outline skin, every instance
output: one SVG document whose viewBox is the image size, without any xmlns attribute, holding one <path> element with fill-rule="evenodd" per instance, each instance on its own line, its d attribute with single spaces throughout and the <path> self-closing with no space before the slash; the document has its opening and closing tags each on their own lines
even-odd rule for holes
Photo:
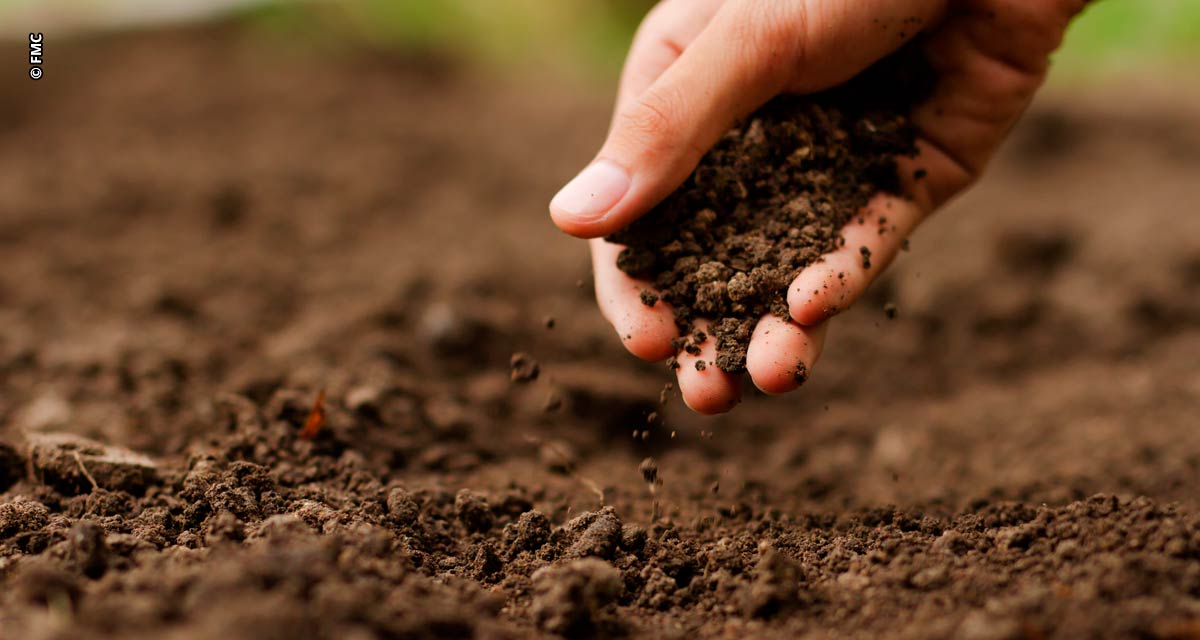
<svg viewBox="0 0 1200 640">
<path fill-rule="evenodd" d="M 619 247 L 600 239 L 643 215 L 684 181 L 708 149 L 737 121 L 780 93 L 810 93 L 841 84 L 921 32 L 925 53 L 939 75 L 934 95 L 911 115 L 920 132 L 918 157 L 901 162 L 902 177 L 924 169 L 924 179 L 907 180 L 903 197 L 877 195 L 861 225 L 856 219 L 843 229 L 846 246 L 803 271 L 788 289 L 790 321 L 770 316 L 760 319 L 749 348 L 746 368 L 755 385 L 771 395 L 791 391 L 799 385 L 792 375 L 799 361 L 812 370 L 822 350 L 828 318 L 851 306 L 897 254 L 904 239 L 934 210 L 974 181 L 1039 88 L 1070 19 L 1086 6 L 1086 0 L 663 0 L 648 14 L 635 36 L 620 82 L 615 113 L 607 139 L 590 166 L 550 202 L 551 219 L 566 233 L 590 240 L 598 304 L 630 353 L 650 361 L 679 356 L 678 385 L 686 405 L 708 415 L 731 410 L 740 399 L 741 380 L 712 366 L 697 372 L 695 359 L 715 360 L 713 340 L 707 340 L 701 355 L 674 354 L 670 344 L 676 333 L 670 310 L 663 302 L 647 308 L 638 297 L 650 285 L 630 278 L 614 266 Z M 885 215 L 895 230 L 879 235 L 877 215 Z M 871 249 L 870 269 L 863 269 L 859 246 Z"/>
</svg>

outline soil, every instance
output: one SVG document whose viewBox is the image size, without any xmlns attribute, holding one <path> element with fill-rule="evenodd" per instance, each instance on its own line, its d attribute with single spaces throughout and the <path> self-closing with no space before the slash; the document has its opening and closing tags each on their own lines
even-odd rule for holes
<svg viewBox="0 0 1200 640">
<path fill-rule="evenodd" d="M 744 373 L 750 335 L 759 318 L 769 313 L 788 318 L 787 287 L 800 271 L 845 244 L 839 230 L 855 215 L 859 215 L 874 194 L 899 192 L 896 158 L 916 154 L 916 132 L 906 115 L 932 88 L 933 73 L 913 45 L 869 68 L 845 86 L 814 96 L 785 96 L 774 99 L 728 132 L 705 156 L 683 185 L 645 216 L 606 239 L 624 245 L 616 265 L 630 275 L 651 282 L 655 290 L 642 291 L 642 302 L 651 307 L 660 299 L 670 304 L 680 333 L 679 348 L 698 353 L 709 331 L 717 342 L 715 365 L 727 373 Z M 869 268 L 870 251 L 862 246 L 864 270 Z M 697 370 L 707 365 L 697 360 Z"/>
<path fill-rule="evenodd" d="M 857 307 L 838 317 L 826 352 L 803 392 L 769 400 L 752 393 L 733 415 L 704 419 L 685 410 L 661 368 L 629 358 L 594 308 L 584 245 L 554 231 L 544 203 L 603 139 L 609 96 L 555 76 L 485 77 L 449 61 L 343 48 L 305 50 L 228 26 L 62 41 L 38 84 L 13 65 L 0 82 L 0 638 L 239 638 L 632 637 L 1185 638 L 1200 635 L 1200 369 L 1200 217 L 1185 214 L 1200 197 L 1197 97 L 1079 91 L 1039 102 L 981 185 L 923 227 L 906 253 Z M 904 310 L 888 321 L 885 302 Z M 512 354 L 524 357 L 513 382 Z"/>
</svg>

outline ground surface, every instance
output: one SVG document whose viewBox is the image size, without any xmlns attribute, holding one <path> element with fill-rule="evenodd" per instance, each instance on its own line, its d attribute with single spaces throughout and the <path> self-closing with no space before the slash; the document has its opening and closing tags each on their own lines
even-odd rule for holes
<svg viewBox="0 0 1200 640">
<path fill-rule="evenodd" d="M 603 136 L 607 99 L 570 85 L 484 81 L 442 65 L 353 52 L 321 57 L 260 47 L 230 31 L 129 36 L 58 49 L 46 78 L 34 86 L 14 67 L 0 86 L 0 439 L 0 638 L 521 637 L 556 632 L 647 637 L 1195 637 L 1200 634 L 1200 367 L 1200 129 L 1195 102 L 1173 103 L 1119 93 L 1043 102 L 1025 122 L 984 183 L 925 227 L 884 283 L 833 327 L 826 354 L 803 391 L 786 398 L 749 398 L 733 415 L 711 420 L 687 414 L 676 397 L 658 407 L 666 370 L 627 357 L 591 302 L 583 245 L 553 231 L 543 205 Z M 318 389 L 327 391 L 327 425 L 312 442 L 297 437 Z M 517 350 L 540 361 L 541 376 L 525 385 L 509 382 L 509 356 Z"/>
</svg>

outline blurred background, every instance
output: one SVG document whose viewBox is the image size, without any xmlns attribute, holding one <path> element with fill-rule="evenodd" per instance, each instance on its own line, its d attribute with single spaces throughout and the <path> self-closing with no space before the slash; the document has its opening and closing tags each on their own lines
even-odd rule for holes
<svg viewBox="0 0 1200 640">
<path fill-rule="evenodd" d="M 345 0 L 338 2 L 263 2 L 248 0 L 5 0 L 0 3 L 0 22 L 16 28 L 7 35 L 23 37 L 24 31 L 75 32 L 190 20 L 233 17 L 295 46 L 336 46 L 341 42 L 369 43 L 384 48 L 449 51 L 474 61 L 499 66 L 535 65 L 604 76 L 616 73 L 638 20 L 654 2 L 645 0 Z M 1071 30 L 1057 59 L 1054 81 L 1086 80 L 1143 72 L 1148 66 L 1179 71 L 1200 52 L 1200 3 L 1195 0 L 1103 0 L 1093 4 Z"/>
<path fill-rule="evenodd" d="M 204 400 L 213 388 L 262 390 L 282 383 L 317 388 L 332 376 L 357 374 L 355 355 L 398 376 L 421 363 L 450 369 L 454 386 L 463 370 L 503 374 L 513 349 L 625 373 L 636 368 L 594 308 L 585 248 L 547 223 L 544 203 L 592 155 L 604 136 L 619 65 L 650 0 L 343 0 L 339 2 L 256 2 L 245 0 L 0 0 L 0 23 L 9 48 L 20 49 L 28 31 L 45 33 L 46 77 L 34 84 L 21 54 L 0 58 L 0 243 L 10 268 L 0 272 L 0 362 L 40 354 L 64 389 L 88 388 L 95 372 L 146 351 L 191 363 L 172 394 Z M 1200 56 L 1200 0 L 1097 0 L 1071 25 L 1048 84 L 978 186 L 922 227 L 914 245 L 860 307 L 845 316 L 808 393 L 761 405 L 772 422 L 797 420 L 794 405 L 825 415 L 822 399 L 849 397 L 857 407 L 876 401 L 895 414 L 901 379 L 912 400 L 913 423 L 925 421 L 923 396 L 1081 362 L 1104 362 L 1157 348 L 1180 353 L 1170 337 L 1200 327 L 1200 216 L 1179 215 L 1199 202 L 1200 124 L 1195 62 Z M 156 451 L 183 448 L 176 407 L 120 422 L 129 407 L 107 392 L 96 396 L 94 425 L 112 439 Z M 466 358 L 426 357 L 420 331 L 460 332 Z M 5 390 L 0 416 L 28 414 L 46 381 L 31 377 L 27 393 Z M 662 369 L 645 364 L 633 396 L 661 385 Z M 878 323 L 885 301 L 906 311 L 882 336 Z M 1169 378 L 1171 360 L 1148 356 L 1147 368 Z M 616 377 L 576 384 L 579 395 L 620 381 Z M 557 314 L 561 330 L 546 335 L 538 318 Z M 1059 382 L 1034 387 L 1057 403 Z M 749 406 L 730 421 L 754 421 Z M 30 163 L 31 147 L 45 155 Z"/>
</svg>

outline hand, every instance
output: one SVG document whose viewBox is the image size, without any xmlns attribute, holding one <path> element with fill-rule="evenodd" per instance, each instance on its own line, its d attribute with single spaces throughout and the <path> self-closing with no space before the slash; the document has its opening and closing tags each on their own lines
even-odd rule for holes
<svg viewBox="0 0 1200 640">
<path fill-rule="evenodd" d="M 591 240 L 597 297 L 601 310 L 631 353 L 652 361 L 670 356 L 676 331 L 670 309 L 663 304 L 645 307 L 638 294 L 650 285 L 630 278 L 614 266 L 619 247 L 600 239 L 637 219 L 679 186 L 723 132 L 778 93 L 813 93 L 842 83 L 922 32 L 926 36 L 922 46 L 939 79 L 933 95 L 911 115 L 921 133 L 918 157 L 901 161 L 901 175 L 909 179 L 919 167 L 926 177 L 905 180 L 906 198 L 880 195 L 869 204 L 897 226 L 897 232 L 880 235 L 870 216 L 866 225 L 852 222 L 843 229 L 846 245 L 800 273 L 787 292 L 791 321 L 769 316 L 760 319 L 749 348 L 746 367 L 754 383 L 766 393 L 783 393 L 800 385 L 794 374 L 799 360 L 811 370 L 823 346 L 825 319 L 850 306 L 895 256 L 903 241 L 926 215 L 976 178 L 1039 87 L 1068 22 L 1087 2 L 1082 0 L 664 0 L 647 15 L 634 40 L 622 77 L 611 132 L 594 161 L 556 195 L 549 206 L 553 220 L 566 233 Z M 740 399 L 739 379 L 712 366 L 697 372 L 695 359 L 714 360 L 714 340 L 707 340 L 700 356 L 679 353 L 678 386 L 687 405 L 702 414 L 729 411 Z M 858 250 L 865 245 L 872 254 L 866 269 Z"/>
</svg>

